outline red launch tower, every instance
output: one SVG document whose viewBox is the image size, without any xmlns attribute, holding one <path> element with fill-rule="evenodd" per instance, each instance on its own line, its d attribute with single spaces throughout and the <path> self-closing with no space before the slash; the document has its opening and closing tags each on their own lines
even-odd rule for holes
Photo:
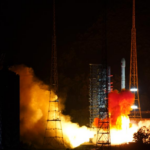
<svg viewBox="0 0 150 150">
<path fill-rule="evenodd" d="M 130 118 L 141 118 L 141 112 L 139 96 L 138 81 L 138 72 L 137 61 L 137 57 L 136 40 L 136 36 L 135 19 L 135 0 L 133 0 L 133 6 L 132 17 L 132 21 L 131 38 L 131 45 L 130 62 L 130 71 L 129 86 L 129 90 L 135 94 L 135 98 L 134 105 L 131 107 L 133 108 L 130 115 Z"/>
</svg>

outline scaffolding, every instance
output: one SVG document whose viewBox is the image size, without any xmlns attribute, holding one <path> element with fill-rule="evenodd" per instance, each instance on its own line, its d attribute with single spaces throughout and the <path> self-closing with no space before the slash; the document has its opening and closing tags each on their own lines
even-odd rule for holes
<svg viewBox="0 0 150 150">
<path fill-rule="evenodd" d="M 89 121 L 90 127 L 93 127 L 93 124 L 94 118 L 98 118 L 99 116 L 99 111 L 98 106 L 99 100 L 98 95 L 99 97 L 98 92 L 98 76 L 99 72 L 98 72 L 99 70 L 97 69 L 101 68 L 101 65 L 96 65 L 90 64 L 90 82 L 89 93 L 89 97 L 90 107 L 89 105 L 90 113 L 90 117 Z"/>
<path fill-rule="evenodd" d="M 97 137 L 96 144 L 99 145 L 109 145 L 110 143 L 110 135 L 109 122 L 108 103 L 108 90 L 109 92 L 111 91 L 110 72 L 110 68 L 103 68 L 105 67 L 99 64 L 90 64 L 90 80 L 89 95 L 89 99 L 90 105 L 89 110 L 90 108 L 90 118 L 89 123 L 91 128 L 95 128 L 94 127 L 93 123 L 95 118 L 98 118 L 98 126 L 96 127 L 97 129 Z"/>
<path fill-rule="evenodd" d="M 60 116 L 59 106 L 59 102 L 58 97 L 50 92 L 50 98 L 49 102 L 48 115 L 46 128 L 45 132 L 44 141 L 43 145 L 47 148 L 64 148 L 64 144 L 62 128 Z"/>
</svg>

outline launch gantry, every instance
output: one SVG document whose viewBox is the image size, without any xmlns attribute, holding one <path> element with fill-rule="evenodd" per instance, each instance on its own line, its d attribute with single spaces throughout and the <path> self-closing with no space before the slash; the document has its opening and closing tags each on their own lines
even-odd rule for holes
<svg viewBox="0 0 150 150">
<path fill-rule="evenodd" d="M 110 143 L 109 122 L 108 103 L 108 94 L 111 90 L 111 82 L 110 78 L 111 78 L 110 72 L 110 68 L 107 69 L 105 68 L 100 64 L 90 64 L 90 79 L 89 96 L 89 100 L 90 104 L 89 108 L 90 112 L 90 116 L 89 123 L 91 128 L 95 128 L 95 126 L 93 124 L 95 118 L 98 118 L 98 126 L 96 127 L 97 129 L 97 137 L 96 144 L 99 145 L 109 145 Z"/>
<path fill-rule="evenodd" d="M 101 65 L 99 64 L 90 64 L 90 81 L 89 94 L 90 108 L 89 106 L 90 112 L 90 126 L 91 128 L 96 127 L 97 129 L 97 134 L 96 145 L 102 146 L 106 145 L 109 146 L 111 142 L 110 137 L 110 125 L 108 107 L 108 92 L 110 92 L 111 88 L 110 75 L 110 71 L 107 65 L 107 34 L 106 27 L 107 7 L 107 3 L 106 1 L 102 1 L 104 7 L 103 8 L 103 15 L 102 24 L 103 22 L 102 31 L 102 35 L 103 35 L 101 59 L 102 61 Z M 94 119 L 96 119 L 98 120 L 98 124 L 95 126 L 93 125 Z"/>
</svg>

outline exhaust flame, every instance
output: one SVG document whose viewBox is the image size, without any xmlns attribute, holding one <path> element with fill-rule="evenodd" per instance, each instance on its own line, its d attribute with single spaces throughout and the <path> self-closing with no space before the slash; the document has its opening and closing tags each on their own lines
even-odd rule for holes
<svg viewBox="0 0 150 150">
<path fill-rule="evenodd" d="M 118 144 L 131 142 L 133 139 L 133 134 L 136 130 L 133 129 L 135 128 L 130 128 L 130 123 L 129 116 L 128 116 L 130 112 L 132 106 L 134 102 L 134 94 L 127 90 L 122 90 L 120 93 L 116 90 L 114 90 L 114 91 L 110 93 L 108 97 L 109 101 L 109 106 L 110 120 L 111 138 L 111 143 L 114 144 Z"/>
<path fill-rule="evenodd" d="M 111 128 L 111 143 L 117 145 L 119 144 L 131 142 L 133 139 L 133 133 L 137 130 L 132 129 L 134 128 L 129 128 L 130 121 L 128 116 L 120 116 L 117 120 L 117 124 L 119 124 L 119 128 Z M 121 127 L 120 129 L 120 125 L 121 123 Z"/>
<path fill-rule="evenodd" d="M 131 123 L 128 115 L 129 115 L 131 108 L 134 102 L 134 94 L 129 91 L 125 90 L 122 90 L 119 94 L 117 90 L 114 90 L 114 91 L 110 93 L 108 97 L 109 101 L 109 105 L 110 121 L 111 142 L 111 143 L 115 145 L 116 145 L 124 143 L 128 143 L 133 141 L 133 134 L 138 131 L 138 129 L 145 125 L 146 127 L 150 126 L 150 121 L 146 122 L 143 122 L 143 125 L 141 121 L 140 120 L 139 124 Z"/>
<path fill-rule="evenodd" d="M 83 143 L 88 142 L 89 142 L 89 138 L 93 138 L 95 133 L 94 131 L 90 131 L 86 126 L 79 127 L 79 125 L 75 123 L 70 122 L 66 122 L 62 121 L 63 132 L 66 139 L 68 138 L 69 142 L 70 140 L 71 146 L 72 148 L 76 147 Z"/>
<path fill-rule="evenodd" d="M 130 124 L 129 116 L 128 116 L 130 112 L 132 106 L 134 102 L 134 94 L 127 90 L 122 90 L 120 93 L 116 90 L 115 90 L 110 93 L 109 94 L 108 96 L 110 120 L 110 128 L 111 144 L 115 145 L 118 144 L 127 143 L 133 141 L 133 134 L 137 131 L 137 127 L 136 129 L 135 126 L 130 127 L 131 122 Z M 97 127 L 101 125 L 98 125 L 99 119 L 97 118 L 95 118 L 94 123 L 94 127 L 95 125 Z"/>
</svg>

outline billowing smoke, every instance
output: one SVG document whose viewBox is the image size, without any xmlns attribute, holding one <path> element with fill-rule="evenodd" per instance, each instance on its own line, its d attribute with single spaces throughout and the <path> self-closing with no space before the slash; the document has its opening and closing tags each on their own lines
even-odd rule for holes
<svg viewBox="0 0 150 150">
<path fill-rule="evenodd" d="M 108 94 L 108 107 L 110 118 L 110 126 L 111 144 L 116 144 L 127 143 L 133 141 L 133 134 L 137 131 L 140 126 L 139 125 L 134 123 L 131 126 L 129 116 L 129 114 L 132 106 L 134 102 L 134 94 L 127 90 L 122 90 L 120 93 L 116 90 L 115 90 Z M 95 118 L 94 123 L 94 124 L 96 127 L 100 126 L 101 121 L 99 118 Z"/>
<path fill-rule="evenodd" d="M 116 127 L 114 128 L 118 127 L 116 128 L 121 128 L 121 121 L 117 121 L 119 120 L 121 116 L 128 116 L 129 112 L 130 114 L 131 106 L 133 105 L 134 101 L 134 94 L 127 90 L 122 90 L 120 93 L 116 90 L 115 90 L 110 93 L 109 92 L 108 99 L 108 104 L 109 108 L 108 109 L 110 117 L 110 124 L 111 128 Z M 101 126 L 101 120 L 99 118 L 95 118 L 94 121 L 93 125 L 97 127 L 100 126 Z M 105 119 L 103 119 L 103 121 L 108 121 Z"/>
<path fill-rule="evenodd" d="M 37 144 L 37 143 L 41 145 L 43 141 L 44 133 L 46 125 L 46 122 L 48 110 L 49 91 L 49 87 L 37 79 L 34 75 L 32 68 L 29 68 L 22 65 L 18 66 L 15 66 L 10 69 L 20 75 L 20 130 L 21 140 L 25 141 L 24 142 Z"/>
<path fill-rule="evenodd" d="M 109 112 L 111 116 L 110 115 L 110 119 L 111 127 L 116 126 L 117 121 L 118 117 L 123 116 L 128 116 L 129 112 L 130 114 L 131 106 L 133 105 L 134 101 L 134 94 L 127 90 L 122 90 L 120 93 L 116 90 L 112 91 L 114 92 L 109 93 L 108 97 L 109 105 Z"/>
<path fill-rule="evenodd" d="M 49 103 L 50 99 L 51 101 L 57 98 L 57 94 L 56 96 L 52 91 L 50 92 L 48 86 L 34 76 L 34 73 L 32 69 L 22 65 L 19 66 L 15 66 L 11 68 L 10 69 L 20 75 L 20 133 L 21 139 L 22 141 L 40 147 L 43 143 L 43 141 L 45 134 L 46 125 L 51 127 L 52 128 L 58 127 L 59 124 L 53 125 L 48 125 L 46 120 L 54 116 L 52 115 L 58 115 L 55 113 L 48 113 L 48 110 L 58 110 L 58 106 L 53 106 L 52 103 L 49 109 Z M 69 116 L 65 116 L 60 113 L 59 116 L 61 119 L 62 128 L 65 146 L 74 147 L 75 147 L 85 142 L 88 142 L 90 137 L 91 138 L 94 136 L 95 132 L 91 131 L 85 126 L 80 127 L 77 123 L 72 123 Z M 64 107 L 60 98 L 59 98 L 61 105 L 59 106 L 59 110 L 62 110 Z M 53 135 L 52 131 L 50 134 Z"/>
</svg>

